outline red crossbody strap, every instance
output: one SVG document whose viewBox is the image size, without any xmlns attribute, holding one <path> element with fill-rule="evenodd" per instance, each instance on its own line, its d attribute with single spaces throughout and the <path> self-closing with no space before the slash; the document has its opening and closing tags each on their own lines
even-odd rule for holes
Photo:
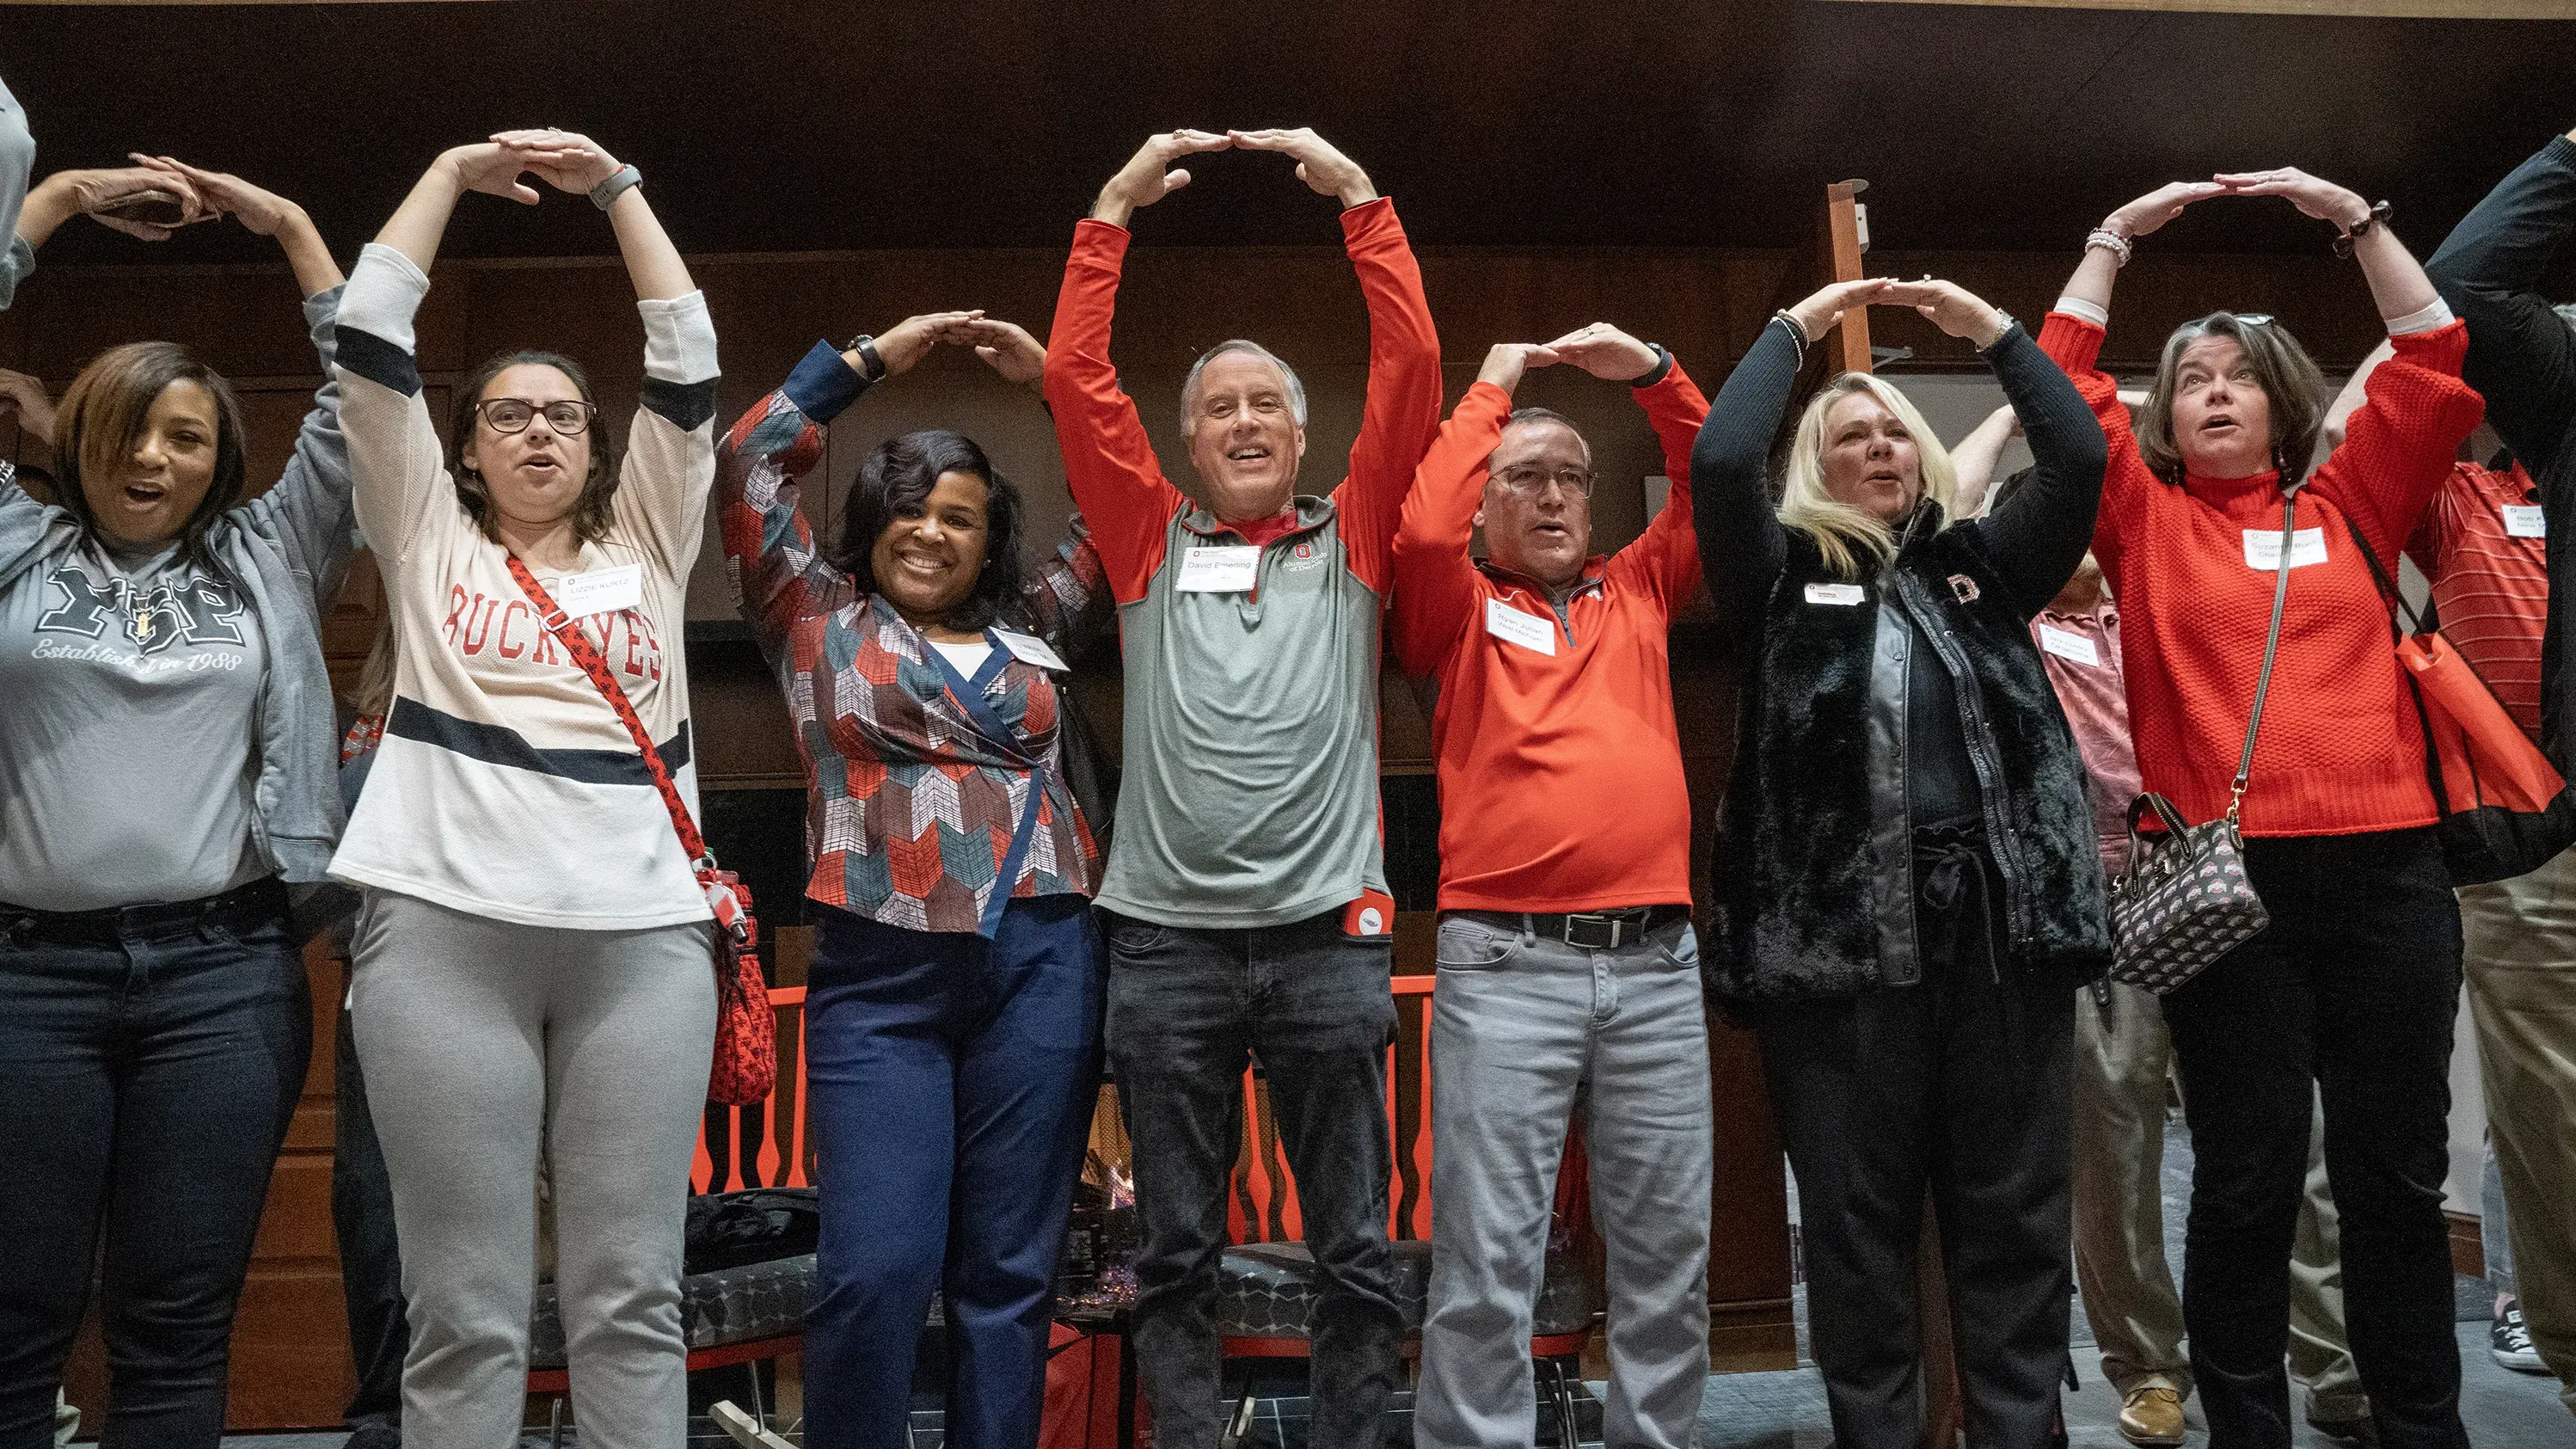
<svg viewBox="0 0 2576 1449">
<path fill-rule="evenodd" d="M 667 810 L 674 829 L 693 866 L 712 866 L 711 855 L 669 772 L 632 705 L 601 654 L 561 610 L 519 558 L 511 554 L 506 561 L 514 579 L 536 607 L 547 630 L 555 636 L 609 704 L 636 745 Z"/>
</svg>

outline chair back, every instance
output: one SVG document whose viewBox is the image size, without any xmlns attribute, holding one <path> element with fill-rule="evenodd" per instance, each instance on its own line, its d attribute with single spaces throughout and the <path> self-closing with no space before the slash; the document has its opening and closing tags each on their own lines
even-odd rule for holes
<svg viewBox="0 0 2576 1449">
<path fill-rule="evenodd" d="M 1433 1161 L 1431 1015 L 1435 975 L 1397 975 L 1391 982 L 1397 1016 L 1397 1038 L 1390 1048 L 1386 1078 L 1393 1165 L 1388 1189 L 1390 1238 L 1399 1241 L 1429 1241 L 1432 1235 L 1431 1170 Z M 1300 1241 L 1303 1235 L 1295 1189 L 1266 1081 L 1257 1066 L 1246 1071 L 1242 1086 L 1241 1112 L 1244 1129 L 1228 1201 L 1230 1238 L 1234 1243 Z M 1590 1232 L 1588 1171 L 1578 1134 L 1569 1132 L 1554 1204 L 1558 1233 L 1578 1235 Z"/>
</svg>

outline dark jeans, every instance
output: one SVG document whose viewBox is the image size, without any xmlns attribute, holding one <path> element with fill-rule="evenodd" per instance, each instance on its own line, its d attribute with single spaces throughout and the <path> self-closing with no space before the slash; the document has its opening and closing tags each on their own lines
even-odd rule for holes
<svg viewBox="0 0 2576 1449">
<path fill-rule="evenodd" d="M 337 1012 L 335 1051 L 335 1137 L 331 1192 L 332 1219 L 340 1257 L 351 1353 L 358 1386 L 345 1412 L 353 1426 L 373 1422 L 389 1432 L 399 1434 L 402 1371 L 409 1340 L 388 1170 L 376 1135 L 348 1010 Z"/>
<path fill-rule="evenodd" d="M 52 1449 L 55 1396 L 104 1240 L 102 1316 L 112 1405 L 100 1438 L 105 1449 L 214 1449 L 224 1429 L 230 1332 L 273 1170 L 309 1065 L 312 1029 L 307 982 L 282 888 L 258 891 L 246 908 L 171 924 L 57 931 L 0 906 L 0 1155 L 12 1177 L 0 1203 L 0 1449 Z"/>
<path fill-rule="evenodd" d="M 2249 876 L 2271 916 L 2269 927 L 2163 999 L 2196 1155 L 2182 1295 L 2192 1363 L 2215 1449 L 2286 1449 L 2292 1437 L 2285 1369 L 2288 1269 L 2306 1173 L 2312 1082 L 2324 1102 L 2326 1165 L 2341 1223 L 2343 1284 L 2351 1349 L 2386 1449 L 2464 1446 L 2447 1227 L 2442 1212 L 2447 1162 L 2448 1068 L 2460 980 L 2462 940 L 2456 903 L 2431 829 L 2248 841 Z"/>
<path fill-rule="evenodd" d="M 934 1290 L 941 1293 L 951 1368 L 945 1441 L 962 1449 L 1033 1449 L 1039 1434 L 1055 1269 L 1097 1094 L 1103 971 L 1099 941 L 1084 897 L 1059 895 L 1010 902 L 994 937 L 906 930 L 824 907 L 808 993 L 806 1050 L 822 1209 L 817 1292 L 806 1318 L 807 1445 L 812 1449 L 905 1449 L 917 1349 Z"/>
<path fill-rule="evenodd" d="M 1344 935 L 1337 911 L 1279 927 L 1227 930 L 1173 928 L 1110 915 L 1109 1047 L 1134 1148 L 1137 1198 L 1145 1229 L 1134 1337 L 1143 1384 L 1152 1401 L 1157 1449 L 1216 1449 L 1221 1425 L 1219 1342 L 1209 1315 L 1228 1226 L 1227 1191 L 1242 1139 L 1242 1077 L 1254 1058 L 1265 1073 L 1321 1290 L 1310 1321 L 1311 1449 L 1372 1449 L 1382 1441 L 1381 1418 L 1398 1378 L 1402 1318 L 1392 1293 L 1387 1194 L 1392 1165 L 1385 1095 L 1385 1054 L 1394 1034 L 1390 945 Z"/>
<path fill-rule="evenodd" d="M 1913 1449 L 1921 1442 L 1923 1409 L 1918 1335 L 1917 1256 L 1927 1186 L 1939 1226 L 1969 1444 L 1977 1449 L 2033 1449 L 2057 1441 L 2058 1383 L 2067 1366 L 2071 1300 L 2071 1114 L 2074 993 L 2053 982 L 2024 984 L 1988 958 L 1976 920 L 1956 922 L 1921 910 L 1923 980 L 1850 999 L 1763 1007 L 1757 1016 L 1767 1078 L 1797 1181 L 1814 1355 L 1825 1378 L 1835 1442 L 1847 1449 Z"/>
</svg>

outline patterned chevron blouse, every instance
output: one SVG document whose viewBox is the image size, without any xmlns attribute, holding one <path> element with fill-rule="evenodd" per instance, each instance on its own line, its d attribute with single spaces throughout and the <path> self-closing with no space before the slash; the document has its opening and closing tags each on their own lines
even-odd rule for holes
<svg viewBox="0 0 2576 1449">
<path fill-rule="evenodd" d="M 849 577 L 822 559 L 798 506 L 801 479 L 823 458 L 825 428 L 866 386 L 829 345 L 818 343 L 781 388 L 752 407 L 718 439 L 715 486 L 732 593 L 785 693 L 808 783 L 809 898 L 889 925 L 938 932 L 977 932 L 1037 779 L 1039 814 L 1008 896 L 1094 893 L 1100 856 L 1061 770 L 1058 684 L 1047 671 L 1015 656 L 986 676 L 982 701 L 1012 732 L 1009 750 L 989 742 L 954 698 L 924 636 L 881 599 L 859 595 Z M 1068 629 L 1102 593 L 1099 557 L 1076 524 L 1075 535 L 1032 580 L 1025 603 L 1039 633 L 1063 651 Z"/>
</svg>

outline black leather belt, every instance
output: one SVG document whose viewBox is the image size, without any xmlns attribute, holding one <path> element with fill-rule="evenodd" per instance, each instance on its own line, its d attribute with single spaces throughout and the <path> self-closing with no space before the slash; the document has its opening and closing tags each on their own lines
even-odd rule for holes
<svg viewBox="0 0 2576 1449">
<path fill-rule="evenodd" d="M 111 941 L 126 935 L 154 934 L 216 922 L 230 923 L 285 915 L 289 905 L 288 891 L 276 877 L 268 877 L 224 893 L 188 901 L 146 904 L 78 912 L 50 912 L 0 903 L 0 933 L 17 942 L 39 938 L 60 941 Z"/>
<path fill-rule="evenodd" d="M 1636 942 L 1655 929 L 1690 918 L 1688 906 L 1668 904 L 1579 913 L 1518 913 L 1483 911 L 1466 912 L 1503 927 L 1589 949 L 1609 949 Z"/>
</svg>

